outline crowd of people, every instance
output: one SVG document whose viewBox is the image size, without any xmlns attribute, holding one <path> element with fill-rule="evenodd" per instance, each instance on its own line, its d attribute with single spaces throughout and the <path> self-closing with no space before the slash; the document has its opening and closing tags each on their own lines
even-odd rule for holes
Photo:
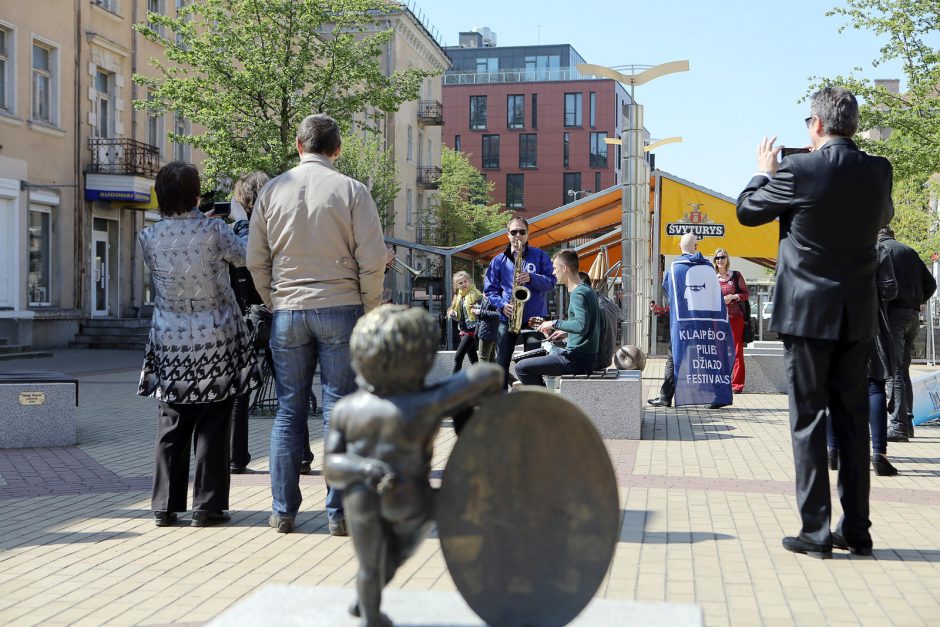
<svg viewBox="0 0 940 627">
<path fill-rule="evenodd" d="M 155 310 L 138 393 L 159 400 L 152 509 L 157 526 L 173 525 L 186 506 L 191 451 L 195 453 L 192 526 L 206 526 L 229 521 L 229 475 L 248 466 L 247 427 L 249 394 L 260 384 L 258 350 L 272 363 L 278 406 L 270 439 L 271 527 L 282 533 L 292 532 L 302 499 L 298 476 L 311 464 L 307 423 L 314 372 L 320 368 L 324 439 L 329 441 L 332 407 L 358 386 L 349 351 L 355 322 L 380 305 L 388 256 L 378 212 L 365 185 L 339 173 L 332 164 L 342 151 L 339 124 L 325 114 L 305 118 L 297 131 L 298 166 L 272 179 L 258 172 L 240 178 L 233 193 L 249 218 L 230 227 L 199 212 L 200 179 L 195 166 L 174 161 L 160 169 L 155 185 L 162 221 L 141 231 L 139 241 L 156 289 Z M 831 86 L 812 95 L 807 123 L 811 149 L 781 158 L 774 138 L 764 139 L 757 148 L 758 170 L 737 200 L 737 217 L 743 226 L 757 226 L 779 219 L 781 231 L 774 310 L 770 326 L 783 340 L 789 385 L 789 407 L 801 528 L 797 535 L 784 538 L 785 549 L 827 559 L 835 548 L 871 554 L 868 463 L 880 476 L 898 473 L 887 457 L 887 444 L 913 438 L 910 364 L 921 305 L 935 293 L 937 283 L 914 251 L 896 240 L 888 225 L 893 215 L 890 162 L 861 152 L 851 139 L 858 124 L 858 103 L 849 91 Z M 535 329 L 551 347 L 516 362 L 515 377 L 523 385 L 545 385 L 544 377 L 592 372 L 603 352 L 601 301 L 580 272 L 577 253 L 565 249 L 552 256 L 528 244 L 529 222 L 516 215 L 506 223 L 507 247 L 489 263 L 481 291 L 467 271 L 454 274 L 455 294 L 446 315 L 455 322 L 460 339 L 452 370 L 460 372 L 464 359 L 492 361 L 502 367 L 504 389 L 510 384 L 510 363 L 524 329 Z M 696 269 L 694 291 L 712 290 L 729 331 L 733 364 L 726 384 L 735 395 L 745 390 L 744 346 L 750 330 L 748 284 L 722 247 L 705 260 L 693 234 L 681 237 L 679 262 Z M 330 533 L 347 535 L 342 490 L 328 483 L 326 509 Z M 670 351 L 660 394 L 647 402 L 654 407 L 671 407 L 676 387 L 676 368 Z M 844 518 L 832 530 L 828 466 L 837 471 Z M 568 288 L 567 317 L 548 320 L 548 295 L 558 284 Z M 677 303 L 672 302 L 658 311 L 676 318 Z M 715 277 L 701 280 L 702 265 Z"/>
</svg>

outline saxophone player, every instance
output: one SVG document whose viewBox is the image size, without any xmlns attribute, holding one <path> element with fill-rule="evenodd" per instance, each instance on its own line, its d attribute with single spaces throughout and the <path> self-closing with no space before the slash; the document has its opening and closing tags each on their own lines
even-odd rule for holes
<svg viewBox="0 0 940 627">
<path fill-rule="evenodd" d="M 508 244 L 505 250 L 492 260 L 486 272 L 484 283 L 484 294 L 501 313 L 497 337 L 496 361 L 504 369 L 504 383 L 509 386 L 509 366 L 514 348 L 522 330 L 517 326 L 521 318 L 521 326 L 525 327 L 530 317 L 547 317 L 547 303 L 546 294 L 554 288 L 556 283 L 551 260 L 547 254 L 540 249 L 528 246 L 528 223 L 523 217 L 517 216 L 510 219 L 507 225 Z M 521 305 L 522 311 L 521 317 L 516 309 Z M 527 292 L 523 298 L 516 297 Z"/>
</svg>

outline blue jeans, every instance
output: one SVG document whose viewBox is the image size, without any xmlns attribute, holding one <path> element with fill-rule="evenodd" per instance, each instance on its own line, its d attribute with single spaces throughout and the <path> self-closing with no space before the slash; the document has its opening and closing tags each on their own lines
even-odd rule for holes
<svg viewBox="0 0 940 627">
<path fill-rule="evenodd" d="M 887 454 L 887 425 L 888 421 L 886 389 L 886 382 L 883 380 L 868 378 L 869 407 L 869 419 L 871 439 L 872 454 Z M 838 452 L 839 446 L 831 422 L 831 418 L 827 417 L 827 448 Z"/>
<path fill-rule="evenodd" d="M 539 357 L 532 357 L 518 361 L 515 370 L 518 380 L 524 385 L 535 385 L 545 387 L 544 376 L 558 376 L 568 374 L 590 374 L 597 359 L 597 353 L 581 353 L 568 350 Z"/>
<path fill-rule="evenodd" d="M 355 377 L 351 367 L 349 341 L 355 322 L 364 314 L 361 304 L 308 310 L 278 310 L 274 312 L 270 344 L 274 369 L 278 408 L 271 434 L 269 461 L 274 513 L 293 518 L 298 512 L 302 499 L 299 484 L 300 467 L 303 456 L 312 381 L 319 360 L 323 397 L 324 443 L 328 435 L 331 410 L 338 400 L 356 389 Z M 341 491 L 328 487 L 325 507 L 330 521 L 344 518 Z"/>
</svg>

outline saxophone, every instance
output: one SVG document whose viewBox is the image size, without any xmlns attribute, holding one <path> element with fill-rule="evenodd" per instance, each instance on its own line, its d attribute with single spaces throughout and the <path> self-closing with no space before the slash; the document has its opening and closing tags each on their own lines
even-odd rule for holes
<svg viewBox="0 0 940 627">
<path fill-rule="evenodd" d="M 523 319 L 523 312 L 525 303 L 530 299 L 531 293 L 529 289 L 523 285 L 518 283 L 518 278 L 520 274 L 524 272 L 523 268 L 524 258 L 524 250 L 517 250 L 514 268 L 514 278 L 511 296 L 511 301 L 513 305 L 513 311 L 508 323 L 509 331 L 512 333 L 517 334 L 521 331 Z"/>
</svg>

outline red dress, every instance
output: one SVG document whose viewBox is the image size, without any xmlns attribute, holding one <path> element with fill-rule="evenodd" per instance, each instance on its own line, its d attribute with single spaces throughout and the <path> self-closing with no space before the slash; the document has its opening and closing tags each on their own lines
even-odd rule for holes
<svg viewBox="0 0 940 627">
<path fill-rule="evenodd" d="M 744 344 L 743 338 L 745 321 L 742 305 L 738 302 L 727 303 L 729 320 L 735 344 L 735 359 L 732 371 L 732 392 L 737 393 L 742 392 L 745 383 Z M 723 278 L 719 273 L 718 278 L 723 296 L 733 294 L 738 294 L 741 301 L 748 301 L 748 290 L 744 277 L 736 271 L 731 271 L 729 278 Z"/>
</svg>

